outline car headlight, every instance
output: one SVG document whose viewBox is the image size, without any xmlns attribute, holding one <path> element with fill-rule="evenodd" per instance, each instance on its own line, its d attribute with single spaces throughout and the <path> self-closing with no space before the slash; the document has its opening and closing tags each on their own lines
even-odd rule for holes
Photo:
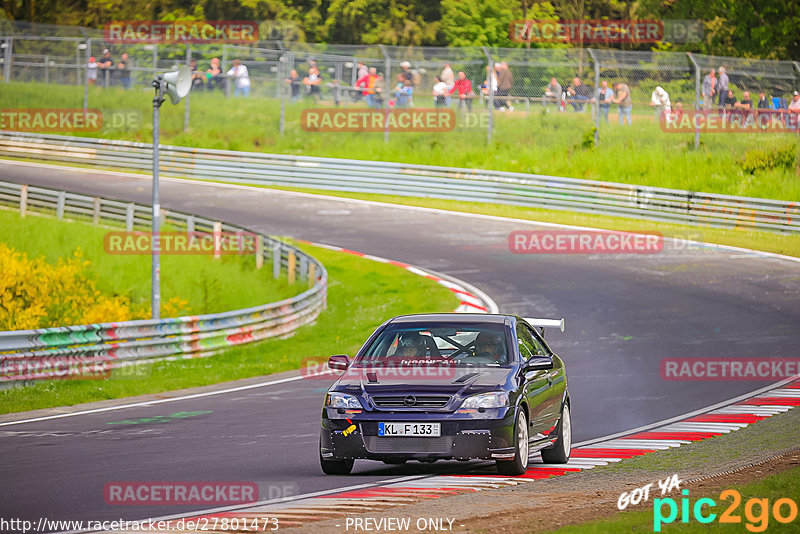
<svg viewBox="0 0 800 534">
<path fill-rule="evenodd" d="M 357 397 L 349 394 L 334 392 L 329 392 L 326 397 L 325 406 L 333 408 L 356 409 L 363 409 L 362 405 Z"/>
<path fill-rule="evenodd" d="M 508 394 L 504 392 L 489 392 L 468 397 L 463 401 L 461 408 L 470 408 L 474 409 L 483 408 L 500 408 L 508 405 Z"/>
</svg>

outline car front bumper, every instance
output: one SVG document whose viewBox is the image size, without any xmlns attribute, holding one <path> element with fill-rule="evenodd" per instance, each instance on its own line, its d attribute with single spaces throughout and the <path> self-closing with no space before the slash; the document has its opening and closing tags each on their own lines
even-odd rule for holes
<svg viewBox="0 0 800 534">
<path fill-rule="evenodd" d="M 342 415 L 336 409 L 324 408 L 320 444 L 322 457 L 328 459 L 344 459 L 355 458 L 381 460 L 407 459 L 510 459 L 514 457 L 514 436 L 515 410 L 508 408 L 496 409 L 473 415 L 433 412 L 366 412 L 356 415 Z M 441 437 L 392 437 L 378 436 L 378 422 L 419 422 L 428 423 L 437 422 L 441 424 Z"/>
</svg>

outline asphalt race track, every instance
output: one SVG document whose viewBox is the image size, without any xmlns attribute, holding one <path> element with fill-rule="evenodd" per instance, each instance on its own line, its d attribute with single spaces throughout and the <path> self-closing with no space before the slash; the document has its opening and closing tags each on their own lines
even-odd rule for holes
<svg viewBox="0 0 800 534">
<path fill-rule="evenodd" d="M 800 338 L 800 263 L 741 252 L 697 247 L 644 255 L 554 255 L 512 254 L 507 245 L 510 231 L 537 229 L 535 224 L 366 203 L 254 188 L 232 187 L 166 179 L 160 186 L 163 207 L 200 214 L 274 234 L 345 247 L 450 274 L 479 287 L 495 299 L 502 311 L 527 316 L 567 318 L 567 333 L 548 332 L 549 343 L 567 363 L 573 410 L 573 440 L 577 442 L 623 431 L 698 409 L 768 385 L 750 381 L 666 381 L 659 374 L 660 360 L 671 357 L 797 357 Z M 351 477 L 325 477 L 317 463 L 319 413 L 326 381 L 298 380 L 224 394 L 87 415 L 0 427 L 0 515 L 28 519 L 136 519 L 192 511 L 192 507 L 148 506 L 110 506 L 104 502 L 103 488 L 110 481 L 256 481 L 264 498 L 312 492 L 414 474 L 468 471 L 468 464 L 448 462 L 391 466 L 359 460 Z M 145 203 L 150 203 L 150 178 L 2 162 L 0 180 L 16 182 Z M 166 422 L 111 423 L 182 413 Z M 699 227 L 691 237 L 703 239 Z"/>
</svg>

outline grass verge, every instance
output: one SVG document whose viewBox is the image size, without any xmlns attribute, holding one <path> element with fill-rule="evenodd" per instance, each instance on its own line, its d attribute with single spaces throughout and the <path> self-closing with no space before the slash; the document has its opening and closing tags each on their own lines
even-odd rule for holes
<svg viewBox="0 0 800 534">
<path fill-rule="evenodd" d="M 307 245 L 299 245 L 325 265 L 329 275 L 327 309 L 314 324 L 302 327 L 291 338 L 267 340 L 261 343 L 233 348 L 213 357 L 170 362 L 163 362 L 116 371 L 106 380 L 43 381 L 28 387 L 0 390 L 0 414 L 111 399 L 212 384 L 295 369 L 301 366 L 305 358 L 345 353 L 352 355 L 379 324 L 395 315 L 424 312 L 444 312 L 454 310 L 459 303 L 452 292 L 430 280 L 410 273 L 399 267 Z"/>
<path fill-rule="evenodd" d="M 393 132 L 387 144 L 382 132 L 329 132 L 305 131 L 301 124 L 301 110 L 321 105 L 313 102 L 286 105 L 284 135 L 279 135 L 280 101 L 256 96 L 246 99 L 226 99 L 222 93 L 193 92 L 190 101 L 191 117 L 188 131 L 183 131 L 184 105 L 161 108 L 161 140 L 166 144 L 245 151 L 364 159 L 533 173 L 755 197 L 794 200 L 800 198 L 799 137 L 792 134 L 702 134 L 700 148 L 694 149 L 694 134 L 664 133 L 652 118 L 652 109 L 639 110 L 634 125 L 600 124 L 598 145 L 594 143 L 591 113 L 549 113 L 535 105 L 530 112 L 495 113 L 492 143 L 487 144 L 485 115 L 474 114 L 472 123 L 459 116 L 455 129 L 445 132 Z M 89 92 L 89 107 L 100 110 L 109 117 L 101 131 L 76 135 L 152 142 L 151 91 L 93 88 Z M 0 94 L 0 108 L 83 108 L 83 86 L 58 86 L 58 91 L 42 83 L 9 83 Z M 127 117 L 131 111 L 135 120 L 123 120 L 118 127 L 113 124 L 114 115 Z"/>
</svg>

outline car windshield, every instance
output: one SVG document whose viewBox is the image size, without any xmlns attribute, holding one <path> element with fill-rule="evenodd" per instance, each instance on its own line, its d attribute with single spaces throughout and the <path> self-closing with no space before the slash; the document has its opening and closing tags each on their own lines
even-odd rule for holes
<svg viewBox="0 0 800 534">
<path fill-rule="evenodd" d="M 504 327 L 500 324 L 454 324 L 405 324 L 389 325 L 371 344 L 355 364 L 374 366 L 392 365 L 407 366 L 474 366 L 481 365 L 502 367 L 510 364 L 509 352 L 506 346 Z"/>
</svg>

